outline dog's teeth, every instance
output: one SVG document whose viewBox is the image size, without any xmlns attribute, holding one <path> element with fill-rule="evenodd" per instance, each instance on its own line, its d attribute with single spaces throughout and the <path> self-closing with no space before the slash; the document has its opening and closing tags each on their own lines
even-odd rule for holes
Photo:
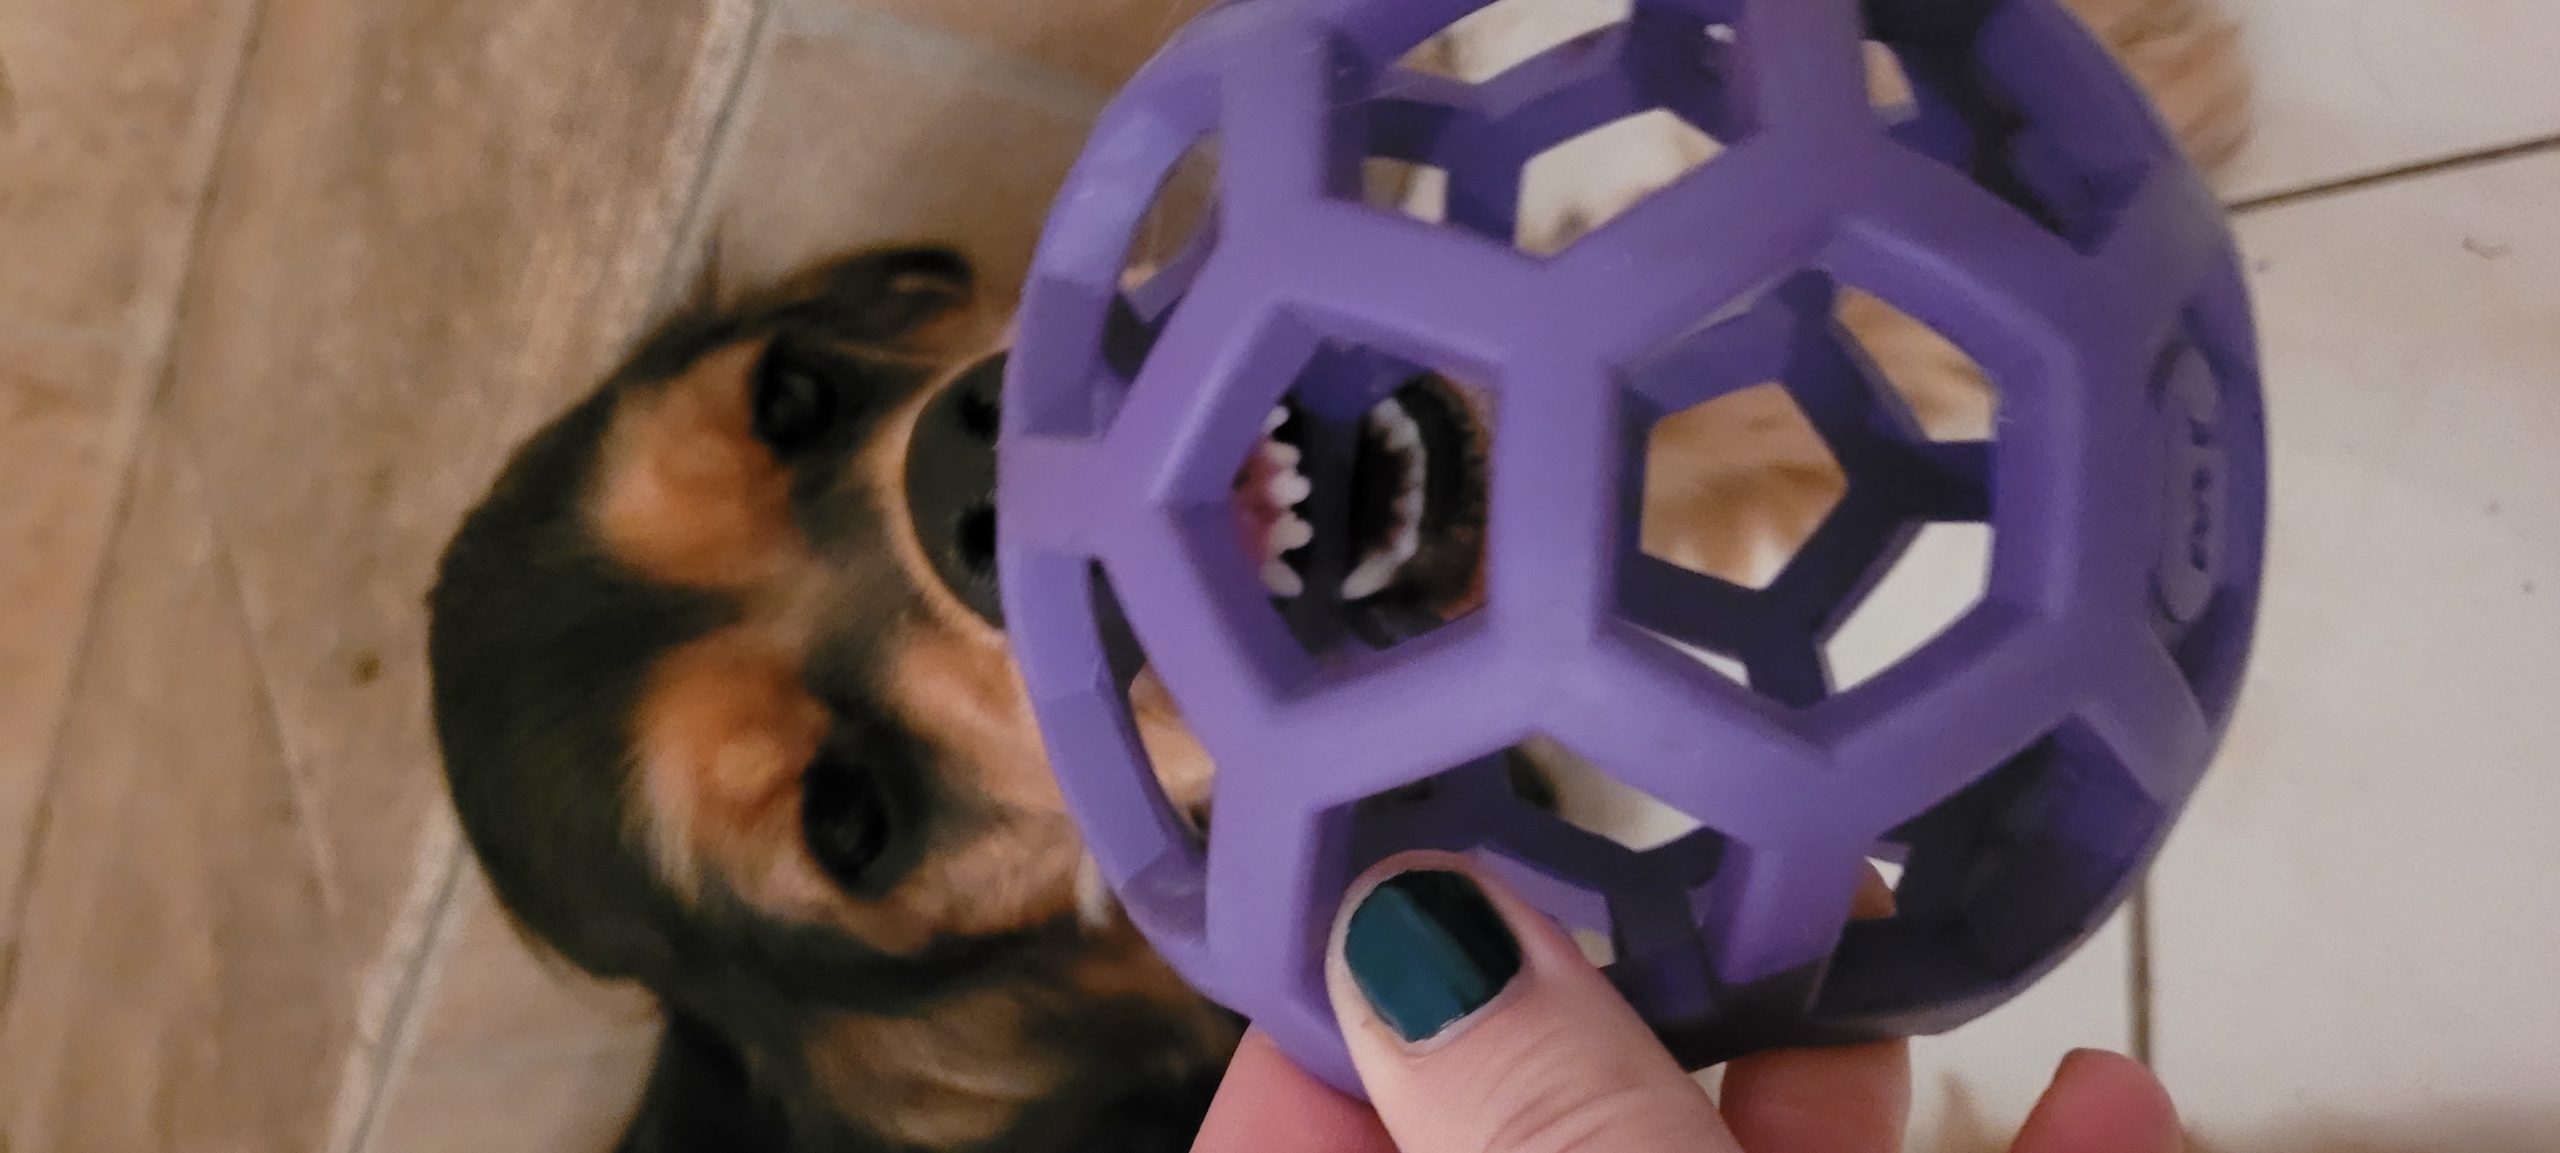
<svg viewBox="0 0 2560 1153">
<path fill-rule="evenodd" d="M 1395 563 L 1400 566 L 1418 555 L 1420 547 L 1420 527 L 1418 519 L 1406 519 L 1399 524 L 1388 555 L 1395 557 Z"/>
<path fill-rule="evenodd" d="M 1363 560 L 1344 580 L 1341 587 L 1341 597 L 1347 601 L 1357 601 L 1374 595 L 1384 590 L 1393 578 L 1401 562 L 1388 553 L 1379 553 Z"/>
<path fill-rule="evenodd" d="M 1315 532 L 1311 523 L 1293 514 L 1285 516 L 1274 524 L 1270 534 L 1268 551 L 1274 556 L 1289 551 L 1305 547 L 1314 540 Z"/>
<path fill-rule="evenodd" d="M 1421 432 L 1419 424 L 1401 404 L 1391 398 L 1376 405 L 1365 415 L 1364 422 L 1370 430 L 1378 434 L 1390 448 L 1399 450 L 1418 449 L 1421 444 Z"/>
<path fill-rule="evenodd" d="M 1275 433 L 1288 421 L 1289 415 L 1286 406 L 1275 406 L 1267 415 L 1263 424 L 1262 431 L 1266 436 Z"/>
<path fill-rule="evenodd" d="M 1276 474 L 1267 482 L 1265 490 L 1267 496 L 1280 507 L 1292 507 L 1306 500 L 1312 493 L 1312 482 L 1302 474 L 1293 469 Z"/>
<path fill-rule="evenodd" d="M 1261 571 L 1261 578 L 1268 591 L 1277 596 L 1285 598 L 1294 598 L 1304 594 L 1304 579 L 1285 561 L 1275 558 L 1264 562 Z"/>
<path fill-rule="evenodd" d="M 1302 462 L 1303 454 L 1297 446 L 1276 440 L 1264 442 L 1260 451 L 1262 459 L 1277 470 L 1296 471 Z"/>
<path fill-rule="evenodd" d="M 1421 490 L 1417 487 L 1408 489 L 1396 498 L 1393 505 L 1399 525 L 1418 526 L 1423 513 L 1424 499 Z"/>
</svg>

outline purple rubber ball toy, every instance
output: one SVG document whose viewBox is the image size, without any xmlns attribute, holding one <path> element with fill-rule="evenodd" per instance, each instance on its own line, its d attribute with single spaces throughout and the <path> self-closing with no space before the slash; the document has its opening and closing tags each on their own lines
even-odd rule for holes
<svg viewBox="0 0 2560 1153">
<path fill-rule="evenodd" d="M 1055 206 L 1028 280 L 1003 405 L 998 494 L 1001 608 L 1068 803 L 1133 922 L 1190 983 L 1253 1019 L 1313 1073 L 1358 1091 L 1321 977 L 1326 936 L 1349 881 L 1389 853 L 1427 847 L 1469 854 L 1561 923 L 1605 944 L 1611 980 L 1693 1068 L 1762 1048 L 1940 1032 L 1989 1011 L 2052 969 L 2128 896 L 2218 747 L 2241 680 L 2255 621 L 2265 533 L 2265 438 L 2255 334 L 2231 238 L 2215 201 L 2125 73 L 2053 0 L 1634 0 L 1631 15 L 1473 83 L 1414 65 L 1410 53 L 1486 0 L 1236 0 L 1198 17 L 1108 106 Z M 1647 552 L 1639 532 L 1649 431 L 1666 417 L 1770 381 L 1780 385 L 1846 475 L 1845 491 L 1794 557 L 1764 585 L 1711 575 Z M 1518 241 L 1522 174 L 1533 159 L 1613 122 L 1664 111 L 1716 141 L 1722 152 L 1556 252 Z M 1837 684 L 1824 647 L 1926 525 L 1987 525 L 1989 564 L 1980 599 L 1933 639 L 1853 686 Z M 1999 392 L 1991 437 L 1933 440 L 1835 317 L 1846 292 L 1876 297 L 1961 348 Z M 1642 849 L 1566 821 L 1520 785 L 1522 749 L 1556 751 L 1695 820 L 1694 832 Z M 1213 835 L 1164 789 L 1130 698 L 1142 678 L 1162 687 L 1215 767 Z M 1241 478 L 1275 462 L 1301 478 L 1278 561 L 1238 511 Z M 1191 167 L 1204 155 L 1217 166 L 1189 242 L 1154 260 L 1141 251 Z M 1436 208 L 1377 202 L 1377 173 L 1399 167 L 1441 182 Z M 1900 869 L 1891 917 L 1851 917 L 1873 861 Z M 1887 52 L 1908 91 L 1880 99 L 1871 66 Z"/>
</svg>

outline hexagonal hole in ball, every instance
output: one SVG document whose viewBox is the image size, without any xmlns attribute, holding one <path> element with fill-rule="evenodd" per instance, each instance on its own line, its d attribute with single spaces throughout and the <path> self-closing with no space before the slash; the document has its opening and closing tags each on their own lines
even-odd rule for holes
<svg viewBox="0 0 2560 1153">
<path fill-rule="evenodd" d="M 1684 654 L 1784 705 L 1809 707 L 1906 659 L 1985 594 L 1988 531 L 1939 531 L 1988 521 L 1994 395 L 1978 365 L 1946 338 L 1869 294 L 1806 271 L 1723 310 L 1622 372 L 1627 453 L 1641 462 L 1623 482 L 1632 528 L 1622 544 L 1618 599 L 1621 616 Z M 1915 537 L 1930 538 L 1924 566 L 1901 564 Z"/>
<path fill-rule="evenodd" d="M 1361 126 L 1359 197 L 1370 205 L 1552 256 L 1670 183 L 1704 166 L 1751 129 L 1749 110 L 1732 82 L 1740 26 L 1669 5 L 1638 8 L 1625 0 L 1504 0 L 1477 10 L 1409 54 L 1380 79 L 1377 92 L 1350 121 Z"/>
<path fill-rule="evenodd" d="M 1458 375 L 1351 341 L 1321 341 L 1286 398 L 1269 413 L 1260 435 L 1234 475 L 1234 511 L 1239 543 L 1295 637 L 1318 658 L 1393 647 L 1480 609 L 1494 406 L 1490 396 Z"/>
<path fill-rule="evenodd" d="M 1127 619 L 1115 589 L 1099 563 L 1089 568 L 1092 602 L 1105 662 L 1111 676 L 1111 704 L 1131 738 L 1166 814 L 1199 846 L 1205 848 L 1210 828 L 1210 799 L 1217 766 L 1191 728 L 1174 697 L 1156 673 Z M 1079 893 L 1080 900 L 1095 895 Z"/>
<path fill-rule="evenodd" d="M 1900 864 L 1890 916 L 1861 919 L 1845 931 L 1821 998 L 1821 1012 L 1926 1024 L 1900 1015 L 1952 1010 L 2013 980 L 2027 967 L 2096 930 L 2157 842 L 2165 814 L 2122 763 L 2083 726 L 2066 725 L 1892 832 L 1875 861 Z"/>
<path fill-rule="evenodd" d="M 1995 8 L 1966 41 L 1961 59 L 1952 52 L 1944 7 L 1935 0 L 1867 0 L 1869 81 L 1872 100 L 1895 141 L 1954 168 L 2083 253 L 2094 253 L 2108 241 L 2121 214 L 2170 152 L 2139 99 L 2129 99 L 2102 58 L 2068 64 L 2053 59 L 2053 42 L 2036 22 L 2060 13 L 2028 12 L 2034 5 Z"/>
<path fill-rule="evenodd" d="M 1847 481 L 1838 461 L 1783 383 L 1769 381 L 1730 392 L 1660 418 L 1645 436 L 1641 546 L 1646 555 L 1750 590 L 1769 587 L 1847 492 Z"/>
<path fill-rule="evenodd" d="M 1422 848 L 1474 854 L 1568 931 L 1589 960 L 1605 968 L 1616 965 L 1630 944 L 1639 965 L 1669 941 L 1625 941 L 1607 891 L 1639 876 L 1684 911 L 1690 894 L 1712 881 L 1728 857 L 1725 837 L 1641 790 L 1616 779 L 1551 738 L 1536 735 L 1490 756 L 1362 800 L 1349 807 L 1351 853 L 1355 862 L 1372 861 L 1402 850 Z"/>
<path fill-rule="evenodd" d="M 1463 17 L 1400 61 L 1403 66 L 1480 85 L 1542 54 L 1572 43 L 1591 41 L 1597 34 L 1626 24 L 1634 14 L 1632 0 L 1496 0 Z"/>
<path fill-rule="evenodd" d="M 1126 390 L 1134 385 L 1203 268 L 1216 250 L 1221 235 L 1215 197 L 1219 171 L 1219 153 L 1214 136 L 1195 141 L 1169 169 L 1133 230 L 1103 330 L 1103 359 L 1118 387 L 1099 399 L 1102 410 L 1095 414 L 1094 427 L 1108 427 Z"/>
</svg>

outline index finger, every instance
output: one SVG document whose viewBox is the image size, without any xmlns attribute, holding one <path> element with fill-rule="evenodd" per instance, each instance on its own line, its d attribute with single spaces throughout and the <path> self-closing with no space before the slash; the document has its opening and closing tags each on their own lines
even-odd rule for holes
<svg viewBox="0 0 2560 1153">
<path fill-rule="evenodd" d="M 1193 1149 L 1194 1153 L 1398 1153 L 1377 1116 L 1365 1105 L 1330 1088 L 1298 1068 L 1258 1029 L 1245 1036 L 1213 1101 Z"/>
</svg>

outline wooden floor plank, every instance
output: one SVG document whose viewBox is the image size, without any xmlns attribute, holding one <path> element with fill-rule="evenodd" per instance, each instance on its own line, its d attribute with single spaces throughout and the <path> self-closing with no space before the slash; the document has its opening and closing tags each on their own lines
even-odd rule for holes
<svg viewBox="0 0 2560 1153">
<path fill-rule="evenodd" d="M 214 541 L 198 475 L 172 439 L 152 434 L 144 442 L 131 513 L 111 547 L 92 641 L 73 691 L 9 995 L 0 1024 L 0 1146 L 21 1150 L 255 1150 L 295 1153 L 316 1148 L 349 1020 L 339 920 L 327 911 L 228 573 Z"/>
</svg>

